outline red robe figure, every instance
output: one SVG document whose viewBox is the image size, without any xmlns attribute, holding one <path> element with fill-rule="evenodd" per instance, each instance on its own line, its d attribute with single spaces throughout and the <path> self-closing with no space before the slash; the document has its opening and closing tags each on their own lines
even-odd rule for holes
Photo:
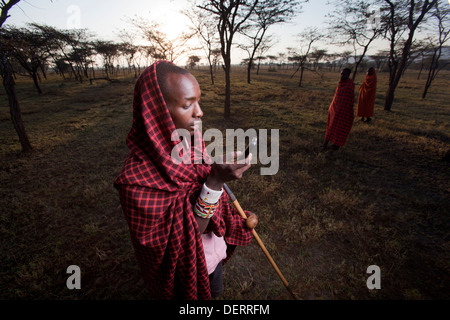
<svg viewBox="0 0 450 320">
<path fill-rule="evenodd" d="M 345 68 L 341 73 L 341 77 L 332 102 L 329 108 L 327 122 L 327 127 L 325 135 L 325 139 L 322 148 L 326 150 L 329 141 L 332 143 L 332 148 L 336 150 L 343 146 L 346 142 L 354 121 L 354 82 L 349 77 L 352 70 Z"/>
<path fill-rule="evenodd" d="M 357 108 L 357 116 L 360 117 L 363 122 L 370 122 L 374 114 L 374 109 L 376 94 L 377 78 L 375 70 L 372 66 L 368 71 L 365 80 L 361 85 L 359 89 L 359 94 Z"/>
</svg>

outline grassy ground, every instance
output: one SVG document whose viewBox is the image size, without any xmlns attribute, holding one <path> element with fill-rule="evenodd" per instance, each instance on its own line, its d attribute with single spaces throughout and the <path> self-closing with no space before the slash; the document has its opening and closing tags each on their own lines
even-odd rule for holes
<svg viewBox="0 0 450 320">
<path fill-rule="evenodd" d="M 379 75 L 375 114 L 372 123 L 355 122 L 346 145 L 337 152 L 318 152 L 323 139 L 327 113 L 339 77 L 338 73 L 324 72 L 323 77 L 307 73 L 302 88 L 297 87 L 297 79 L 290 79 L 290 71 L 264 72 L 247 85 L 244 72 L 236 69 L 233 73 L 232 118 L 223 121 L 223 80 L 220 73 L 212 87 L 207 72 L 194 70 L 203 91 L 202 106 L 205 114 L 203 128 L 280 129 L 280 169 L 275 176 L 260 176 L 260 165 L 253 166 L 241 180 L 229 184 L 244 209 L 256 212 L 260 220 L 257 231 L 295 293 L 302 299 L 449 299 L 449 163 L 442 159 L 450 147 L 450 74 L 443 73 L 424 101 L 420 99 L 423 80 L 418 81 L 415 74 L 406 74 L 397 91 L 392 112 L 383 111 L 383 96 L 386 89 L 386 74 Z M 92 84 L 63 81 L 56 77 L 42 82 L 43 94 L 38 96 L 29 80 L 19 78 L 17 88 L 26 128 L 35 151 L 28 155 L 22 154 L 16 134 L 10 121 L 7 100 L 2 87 L 0 91 L 0 177 L 1 181 L 0 218 L 0 299 L 147 299 L 147 294 L 142 282 L 117 194 L 112 184 L 127 153 L 125 138 L 132 122 L 131 103 L 134 79 L 122 78 L 116 83 L 97 81 Z M 238 249 L 234 257 L 225 267 L 225 299 L 291 299 L 288 293 L 256 243 L 252 241 L 248 247 Z M 81 290 L 67 290 L 67 267 L 73 263 L 81 268 Z M 367 267 L 374 264 L 381 268 L 381 290 L 369 290 L 366 285 Z M 357 89 L 365 75 L 359 74 L 355 82 Z"/>
</svg>

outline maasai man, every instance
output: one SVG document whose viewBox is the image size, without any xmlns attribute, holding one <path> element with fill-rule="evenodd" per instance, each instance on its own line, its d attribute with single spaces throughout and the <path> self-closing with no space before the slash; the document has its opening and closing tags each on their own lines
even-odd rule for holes
<svg viewBox="0 0 450 320">
<path fill-rule="evenodd" d="M 203 113 L 199 103 L 201 92 L 196 79 L 189 72 L 166 61 L 160 61 L 145 69 L 136 82 L 134 94 L 132 127 L 127 137 L 127 142 L 130 152 L 114 185 L 118 189 L 122 207 L 129 226 L 132 243 L 147 287 L 154 299 L 208 299 L 219 296 L 223 291 L 222 274 L 222 263 L 228 261 L 236 246 L 248 245 L 252 237 L 252 230 L 246 227 L 245 221 L 228 202 L 228 196 L 222 189 L 224 182 L 239 178 L 250 166 L 251 154 L 243 164 L 195 164 L 194 157 L 206 150 L 199 126 Z M 190 136 L 188 143 L 192 161 L 180 162 L 173 161 L 171 155 L 173 148 L 182 141 L 177 129 L 186 129 Z M 176 139 L 172 141 L 174 130 Z"/>
<path fill-rule="evenodd" d="M 332 149 L 337 150 L 346 143 L 346 140 L 353 124 L 354 118 L 354 112 L 353 108 L 354 100 L 354 82 L 349 77 L 352 70 L 346 68 L 341 71 L 341 77 L 332 102 L 329 108 L 327 122 L 327 127 L 324 142 L 321 149 L 326 149 L 329 141 L 333 142 Z"/>
<path fill-rule="evenodd" d="M 362 84 L 359 89 L 359 95 L 357 107 L 357 116 L 360 117 L 363 122 L 370 122 L 373 116 L 374 112 L 375 98 L 376 92 L 377 78 L 374 67 L 370 67 L 368 71 L 365 80 Z"/>
</svg>

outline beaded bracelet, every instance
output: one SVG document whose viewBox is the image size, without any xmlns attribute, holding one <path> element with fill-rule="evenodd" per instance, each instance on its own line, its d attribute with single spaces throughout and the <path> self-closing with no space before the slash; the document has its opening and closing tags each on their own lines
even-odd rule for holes
<svg viewBox="0 0 450 320">
<path fill-rule="evenodd" d="M 199 197 L 194 208 L 194 211 L 199 217 L 207 219 L 207 218 L 211 218 L 214 214 L 219 205 L 219 200 L 218 202 L 214 204 L 210 204 L 205 202 Z"/>
</svg>

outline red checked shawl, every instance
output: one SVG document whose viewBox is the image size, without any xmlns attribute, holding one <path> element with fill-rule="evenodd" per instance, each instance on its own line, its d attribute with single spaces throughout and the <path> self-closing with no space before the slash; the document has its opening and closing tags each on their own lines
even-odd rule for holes
<svg viewBox="0 0 450 320">
<path fill-rule="evenodd" d="M 210 166 L 205 164 L 174 164 L 171 159 L 171 150 L 180 141 L 171 141 L 171 134 L 175 128 L 159 87 L 156 74 L 156 66 L 157 62 L 144 70 L 135 85 L 132 127 L 127 137 L 127 142 L 130 152 L 120 173 L 114 183 L 119 192 L 122 207 L 129 226 L 131 238 L 146 286 L 157 299 L 211 299 L 208 273 L 200 234 L 194 217 L 193 206 L 210 171 Z M 218 236 L 224 236 L 228 246 L 228 255 L 225 261 L 229 259 L 236 245 L 247 245 L 251 239 L 251 230 L 245 227 L 244 221 L 230 204 L 228 195 L 224 192 L 215 215 L 211 218 L 206 232 L 213 232 Z M 204 143 L 202 139 L 200 145 L 204 150 Z M 202 135 L 196 134 L 198 140 Z M 196 144 L 191 149 L 192 152 Z"/>
<path fill-rule="evenodd" d="M 353 108 L 354 102 L 354 82 L 350 79 L 340 81 L 336 90 L 334 98 L 329 108 L 327 122 L 327 127 L 325 139 L 338 146 L 342 146 L 344 145 L 352 127 L 354 119 L 354 112 Z"/>
</svg>

